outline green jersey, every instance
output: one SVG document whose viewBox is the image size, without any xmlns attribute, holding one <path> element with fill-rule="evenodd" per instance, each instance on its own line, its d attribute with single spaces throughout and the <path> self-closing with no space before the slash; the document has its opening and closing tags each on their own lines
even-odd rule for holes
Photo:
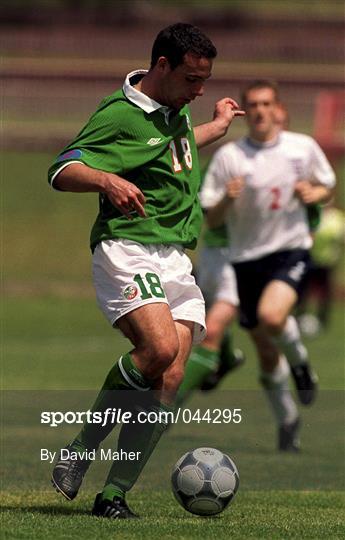
<svg viewBox="0 0 345 540">
<path fill-rule="evenodd" d="M 198 195 L 200 184 L 200 172 L 196 145 L 188 106 L 176 111 L 164 107 L 135 89 L 132 85 L 137 83 L 145 72 L 137 71 L 128 75 L 123 88 L 103 100 L 98 109 L 72 143 L 65 148 L 49 170 L 49 180 L 53 185 L 54 179 L 61 170 L 70 163 L 79 162 L 96 169 L 117 174 L 136 185 L 144 194 L 146 201 L 145 205 L 146 219 L 134 214 L 130 221 L 114 207 L 105 195 L 99 194 L 99 213 L 91 233 L 91 249 L 104 240 L 122 238 L 145 244 L 179 244 L 189 248 L 194 248 L 201 230 L 202 216 Z"/>
<path fill-rule="evenodd" d="M 307 217 L 310 231 L 313 232 L 317 231 L 320 225 L 321 218 L 322 208 L 320 204 L 312 204 L 306 206 Z"/>
</svg>

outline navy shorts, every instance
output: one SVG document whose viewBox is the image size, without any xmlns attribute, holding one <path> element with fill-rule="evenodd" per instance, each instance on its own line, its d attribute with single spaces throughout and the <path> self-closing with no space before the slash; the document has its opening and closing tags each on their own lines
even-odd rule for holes
<svg viewBox="0 0 345 540">
<path fill-rule="evenodd" d="M 274 280 L 279 280 L 287 283 L 300 295 L 306 281 L 306 275 L 310 265 L 310 260 L 309 251 L 302 249 L 293 249 L 295 250 L 282 251 L 274 253 L 259 259 L 237 263 L 233 264 L 236 275 L 240 305 L 240 325 L 245 328 L 250 329 L 254 328 L 258 325 L 257 312 L 257 308 L 262 292 L 269 283 Z"/>
</svg>

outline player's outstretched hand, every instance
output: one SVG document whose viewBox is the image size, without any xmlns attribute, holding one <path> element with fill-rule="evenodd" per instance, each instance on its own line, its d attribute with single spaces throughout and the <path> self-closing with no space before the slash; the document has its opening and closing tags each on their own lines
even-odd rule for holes
<svg viewBox="0 0 345 540">
<path fill-rule="evenodd" d="M 216 102 L 212 121 L 195 127 L 194 132 L 195 139 L 198 149 L 217 140 L 225 135 L 232 121 L 235 116 L 241 116 L 245 115 L 245 111 L 239 109 L 239 107 L 236 101 L 227 97 Z"/>
<path fill-rule="evenodd" d="M 107 180 L 104 192 L 112 204 L 123 214 L 129 219 L 133 219 L 133 213 L 137 213 L 140 217 L 146 217 L 144 206 L 145 202 L 145 198 L 141 190 L 134 184 L 114 174 L 107 173 Z"/>
<path fill-rule="evenodd" d="M 216 121 L 220 121 L 225 123 L 226 127 L 228 127 L 232 121 L 235 116 L 244 116 L 246 111 L 241 110 L 238 104 L 233 98 L 226 97 L 216 102 L 213 119 Z"/>
</svg>

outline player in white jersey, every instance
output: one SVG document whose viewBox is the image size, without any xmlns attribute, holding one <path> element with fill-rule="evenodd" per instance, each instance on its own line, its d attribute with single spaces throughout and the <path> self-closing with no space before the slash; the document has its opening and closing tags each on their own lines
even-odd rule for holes
<svg viewBox="0 0 345 540">
<path fill-rule="evenodd" d="M 290 369 L 296 384 L 299 398 L 303 404 L 309 404 L 315 399 L 316 377 L 309 364 L 307 351 L 302 343 L 296 322 L 291 312 L 297 300 L 309 263 L 309 249 L 312 245 L 307 216 L 307 205 L 326 202 L 331 198 L 335 182 L 334 173 L 319 145 L 309 136 L 280 130 L 275 117 L 279 101 L 277 85 L 270 81 L 255 81 L 247 86 L 242 95 L 242 105 L 245 110 L 249 131 L 248 136 L 223 146 L 217 151 L 209 167 L 201 194 L 202 207 L 207 208 L 207 218 L 210 227 L 216 227 L 225 222 L 231 235 L 229 256 L 236 273 L 241 310 L 240 322 L 243 327 L 247 328 L 256 346 L 261 366 L 261 382 L 266 390 L 279 426 L 278 449 L 294 451 L 298 449 L 297 435 L 299 423 L 298 411 L 288 388 L 288 377 Z"/>
</svg>

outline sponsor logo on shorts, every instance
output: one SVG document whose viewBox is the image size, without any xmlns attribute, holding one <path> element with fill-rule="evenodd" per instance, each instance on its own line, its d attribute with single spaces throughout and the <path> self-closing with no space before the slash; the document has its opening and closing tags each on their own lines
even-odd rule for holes
<svg viewBox="0 0 345 540">
<path fill-rule="evenodd" d="M 128 300 L 133 300 L 138 294 L 138 289 L 136 285 L 129 285 L 124 289 L 123 294 L 123 296 Z"/>
<path fill-rule="evenodd" d="M 288 275 L 292 280 L 297 282 L 300 281 L 305 271 L 306 265 L 304 262 L 300 261 L 293 267 L 292 267 L 288 273 Z"/>
</svg>

